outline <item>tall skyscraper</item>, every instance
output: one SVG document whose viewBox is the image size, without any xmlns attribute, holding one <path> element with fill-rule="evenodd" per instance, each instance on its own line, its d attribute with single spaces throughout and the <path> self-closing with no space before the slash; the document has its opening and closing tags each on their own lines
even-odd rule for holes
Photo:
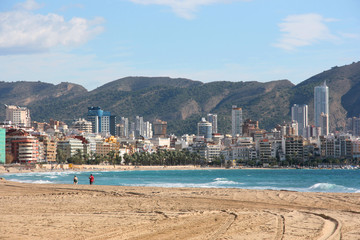
<svg viewBox="0 0 360 240">
<path fill-rule="evenodd" d="M 116 134 L 116 117 L 111 115 L 111 113 L 107 111 L 103 111 L 100 107 L 88 107 L 88 111 L 87 118 L 92 124 L 92 132 L 95 133 L 110 133 L 110 134 L 115 136 Z"/>
<path fill-rule="evenodd" d="M 118 126 L 117 130 L 117 135 L 121 137 L 127 137 L 125 138 L 129 137 L 129 125 L 128 118 L 122 117 L 121 116 L 120 123 L 116 125 Z"/>
<path fill-rule="evenodd" d="M 144 124 L 143 117 L 137 116 L 136 115 L 135 122 L 135 137 L 144 136 Z"/>
<path fill-rule="evenodd" d="M 234 137 L 237 135 L 242 135 L 243 115 L 242 117 L 242 108 L 238 108 L 237 106 L 233 105 L 232 108 L 232 136 Z"/>
<path fill-rule="evenodd" d="M 152 138 L 153 134 L 152 128 L 152 124 L 149 122 L 147 121 L 143 123 L 143 134 L 142 136 L 146 138 Z"/>
<path fill-rule="evenodd" d="M 351 132 L 353 136 L 360 136 L 360 118 L 354 117 L 353 118 L 349 118 L 347 121 L 347 130 Z"/>
<path fill-rule="evenodd" d="M 6 119 L 4 120 L 10 121 L 13 123 L 11 124 L 18 125 L 24 127 L 31 127 L 30 109 L 29 111 L 29 109 L 25 107 L 21 107 L 12 105 L 5 105 L 6 109 Z"/>
<path fill-rule="evenodd" d="M 209 122 L 204 119 L 206 118 L 202 118 L 200 122 L 198 124 L 198 136 L 204 136 L 204 138 L 208 140 L 212 139 L 212 124 Z"/>
<path fill-rule="evenodd" d="M 304 130 L 308 124 L 308 105 L 304 104 L 294 104 L 291 109 L 291 111 L 292 121 L 296 121 L 298 124 L 298 134 L 302 136 L 304 136 L 305 135 Z"/>
<path fill-rule="evenodd" d="M 207 121 L 211 123 L 212 125 L 212 133 L 218 133 L 217 122 L 217 114 L 209 114 L 211 113 L 207 114 Z"/>
<path fill-rule="evenodd" d="M 321 114 L 323 113 L 328 115 L 329 117 L 329 90 L 326 84 L 326 81 L 324 81 L 323 85 L 319 86 L 316 86 L 314 90 L 314 116 L 315 126 L 320 127 L 321 127 Z"/>
</svg>

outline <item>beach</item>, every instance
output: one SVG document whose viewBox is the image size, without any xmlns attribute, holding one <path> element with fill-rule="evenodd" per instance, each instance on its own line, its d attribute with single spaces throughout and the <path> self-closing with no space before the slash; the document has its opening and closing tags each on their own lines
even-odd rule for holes
<svg viewBox="0 0 360 240">
<path fill-rule="evenodd" d="M 0 183 L 0 239 L 341 239 L 360 239 L 360 193 L 321 193 L 261 190 L 226 189 L 172 188 L 84 185 L 48 184 L 31 184 L 11 182 L 2 179 Z"/>
</svg>

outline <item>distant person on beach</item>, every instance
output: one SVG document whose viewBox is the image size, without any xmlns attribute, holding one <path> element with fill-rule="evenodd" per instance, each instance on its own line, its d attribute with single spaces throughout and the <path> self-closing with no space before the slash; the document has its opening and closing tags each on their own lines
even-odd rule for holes
<svg viewBox="0 0 360 240">
<path fill-rule="evenodd" d="M 92 185 L 94 181 L 94 176 L 91 174 L 89 178 L 90 182 L 90 185 Z"/>
<path fill-rule="evenodd" d="M 78 181 L 77 175 L 76 177 L 75 175 L 73 180 L 75 185 L 79 182 Z"/>
</svg>

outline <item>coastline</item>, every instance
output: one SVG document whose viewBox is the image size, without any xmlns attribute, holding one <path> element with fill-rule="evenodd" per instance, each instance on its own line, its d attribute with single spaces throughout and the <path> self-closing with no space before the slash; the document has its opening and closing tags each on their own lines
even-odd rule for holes
<svg viewBox="0 0 360 240">
<path fill-rule="evenodd" d="M 40 172 L 63 171 L 80 171 L 84 172 L 95 171 L 119 171 L 142 170 L 183 170 L 204 169 L 226 169 L 218 167 L 210 168 L 203 168 L 199 166 L 190 165 L 170 166 L 140 166 L 110 165 L 74 165 L 71 167 L 69 167 L 69 164 L 57 165 L 45 164 L 43 165 L 37 165 L 31 168 L 23 165 L 0 166 L 0 174 L 5 173 L 17 173 L 36 172 Z"/>
<path fill-rule="evenodd" d="M 217 169 L 222 169 L 226 170 L 237 169 L 250 169 L 254 170 L 258 169 L 262 170 L 289 169 L 296 169 L 291 167 L 283 168 L 270 168 L 248 167 L 236 167 L 232 168 L 218 167 L 202 167 L 198 165 L 187 165 L 165 166 L 158 165 L 150 166 L 140 166 L 118 165 L 74 165 L 69 168 L 69 164 L 57 165 L 46 164 L 40 165 L 38 164 L 33 167 L 29 167 L 25 165 L 12 165 L 8 166 L 0 165 L 0 174 L 7 173 L 20 173 L 35 172 L 70 171 L 88 172 L 93 171 L 118 171 L 155 170 L 194 170 Z"/>
<path fill-rule="evenodd" d="M 44 239 L 52 235 L 52 239 L 206 239 L 341 239 L 357 239 L 360 234 L 360 193 L 320 193 L 265 190 L 176 188 L 143 187 L 53 184 L 31 184 L 11 182 L 4 180 L 0 180 L 0 209 L 2 213 L 0 235 L 6 239 Z"/>
</svg>

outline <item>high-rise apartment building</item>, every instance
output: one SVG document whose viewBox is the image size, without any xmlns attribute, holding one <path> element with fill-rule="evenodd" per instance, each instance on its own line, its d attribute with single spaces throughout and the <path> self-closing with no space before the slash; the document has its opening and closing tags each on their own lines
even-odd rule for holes
<svg viewBox="0 0 360 240">
<path fill-rule="evenodd" d="M 304 130 L 308 124 L 308 105 L 304 104 L 294 104 L 291 109 L 291 111 L 292 121 L 296 121 L 298 124 L 298 133 L 300 136 L 304 136 L 305 134 Z"/>
<path fill-rule="evenodd" d="M 6 121 L 10 121 L 13 123 L 12 124 L 24 127 L 31 127 L 30 109 L 29 111 L 29 109 L 25 107 L 21 107 L 12 105 L 5 105 L 6 109 Z"/>
<path fill-rule="evenodd" d="M 87 117 L 88 121 L 90 121 L 92 125 L 92 132 L 95 133 L 102 133 L 106 134 L 109 133 L 112 135 L 116 135 L 116 116 L 112 116 L 110 112 L 106 111 L 104 111 L 99 107 L 88 107 L 88 112 Z"/>
<path fill-rule="evenodd" d="M 129 136 L 129 123 L 128 118 L 122 117 L 121 116 L 120 122 L 121 123 L 117 124 L 117 131 L 116 131 L 118 136 L 126 138 L 130 137 Z"/>
<path fill-rule="evenodd" d="M 322 113 L 320 116 L 320 124 L 322 136 L 327 136 L 329 133 L 329 121 L 328 114 L 326 114 Z"/>
<path fill-rule="evenodd" d="M 167 133 L 167 122 L 158 119 L 153 122 L 154 133 L 153 136 L 155 138 L 165 138 Z"/>
<path fill-rule="evenodd" d="M 327 84 L 326 86 L 326 81 L 320 86 L 316 86 L 314 90 L 314 118 L 315 126 L 320 127 L 321 127 L 321 114 L 323 113 L 329 115 L 329 90 Z"/>
<path fill-rule="evenodd" d="M 21 129 L 12 129 L 7 132 L 6 138 L 6 154 L 10 157 L 9 162 L 14 163 L 37 163 L 39 159 L 39 142 L 37 138 L 31 135 L 27 132 Z"/>
<path fill-rule="evenodd" d="M 91 122 L 81 118 L 76 120 L 72 123 L 72 128 L 76 129 L 82 132 L 84 132 L 91 133 L 92 131 L 92 124 Z"/>
<path fill-rule="evenodd" d="M 237 135 L 242 135 L 243 115 L 242 117 L 242 108 L 238 108 L 237 106 L 233 105 L 232 108 L 232 136 L 234 137 Z"/>
<path fill-rule="evenodd" d="M 144 134 L 144 124 L 143 117 L 137 116 L 135 118 L 135 137 L 143 136 Z"/>
<path fill-rule="evenodd" d="M 198 124 L 198 136 L 204 136 L 205 139 L 208 140 L 212 139 L 212 124 L 209 122 L 204 119 L 206 118 L 202 118 L 200 122 Z"/>
<path fill-rule="evenodd" d="M 246 119 L 243 124 L 242 131 L 243 136 L 248 136 L 246 137 L 253 136 L 254 132 L 258 130 L 259 130 L 259 122 L 254 120 L 248 119 Z"/>
<path fill-rule="evenodd" d="M 360 136 L 360 118 L 354 117 L 353 118 L 349 118 L 347 121 L 347 130 L 351 132 L 353 136 Z"/>
<path fill-rule="evenodd" d="M 212 125 L 212 133 L 218 133 L 217 120 L 217 114 L 213 114 L 209 113 L 208 115 L 207 113 L 207 121 L 211 123 Z"/>
<path fill-rule="evenodd" d="M 142 136 L 146 138 L 152 138 L 153 134 L 152 128 L 152 124 L 149 122 L 147 121 L 143 123 L 143 134 Z"/>
</svg>

